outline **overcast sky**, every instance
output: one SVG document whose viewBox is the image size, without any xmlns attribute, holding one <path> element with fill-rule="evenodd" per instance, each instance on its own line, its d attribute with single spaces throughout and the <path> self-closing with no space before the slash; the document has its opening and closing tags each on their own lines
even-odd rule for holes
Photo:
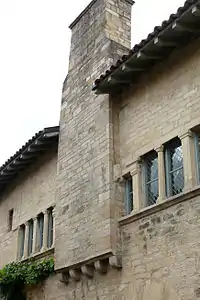
<svg viewBox="0 0 200 300">
<path fill-rule="evenodd" d="M 0 132 L 1 136 L 0 159 L 0 166 L 8 158 L 12 155 L 36 132 L 45 127 L 57 125 L 59 121 L 59 112 L 60 108 L 62 84 L 67 72 L 69 48 L 70 46 L 70 31 L 67 27 L 86 6 L 91 0 L 0 0 Z M 136 0 L 133 10 L 132 19 L 132 46 L 147 36 L 152 31 L 154 26 L 158 25 L 172 13 L 176 11 L 179 6 L 183 5 L 184 0 Z"/>
</svg>

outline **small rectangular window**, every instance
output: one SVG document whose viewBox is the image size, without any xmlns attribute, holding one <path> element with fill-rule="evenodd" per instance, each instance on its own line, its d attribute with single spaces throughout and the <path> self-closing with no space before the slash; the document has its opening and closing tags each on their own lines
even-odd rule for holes
<svg viewBox="0 0 200 300">
<path fill-rule="evenodd" d="M 24 250 L 25 234 L 25 225 L 21 225 L 23 226 L 20 226 L 19 233 L 19 257 L 22 258 L 24 254 Z"/>
<path fill-rule="evenodd" d="M 157 200 L 158 196 L 158 157 L 156 151 L 151 151 L 151 152 L 144 156 L 143 170 L 144 180 L 144 187 L 145 191 L 146 205 L 149 206 L 155 204 Z"/>
<path fill-rule="evenodd" d="M 133 210 L 133 186 L 132 177 L 130 175 L 126 175 L 128 176 L 125 176 L 125 211 L 126 215 L 130 214 Z"/>
<path fill-rule="evenodd" d="M 44 214 L 42 213 L 40 215 L 39 214 L 37 219 L 38 225 L 38 247 L 40 251 L 43 245 L 43 237 L 44 221 Z"/>
<path fill-rule="evenodd" d="M 177 138 L 173 140 L 166 144 L 165 149 L 165 162 L 166 174 L 166 178 L 167 196 L 171 196 L 176 195 L 182 192 L 184 187 L 184 179 L 183 158 L 183 154 L 182 149 L 181 142 L 179 138 Z"/>
<path fill-rule="evenodd" d="M 33 246 L 33 220 L 30 220 L 29 223 L 29 227 L 28 225 L 29 230 L 28 235 L 28 256 L 30 256 L 32 252 L 33 248 L 32 250 Z"/>
<path fill-rule="evenodd" d="M 11 231 L 13 226 L 13 218 L 14 210 L 12 209 L 10 209 L 8 215 L 8 231 Z"/>
<path fill-rule="evenodd" d="M 52 246 L 53 242 L 53 208 L 50 208 L 48 211 L 48 236 L 47 245 L 49 249 Z"/>
</svg>

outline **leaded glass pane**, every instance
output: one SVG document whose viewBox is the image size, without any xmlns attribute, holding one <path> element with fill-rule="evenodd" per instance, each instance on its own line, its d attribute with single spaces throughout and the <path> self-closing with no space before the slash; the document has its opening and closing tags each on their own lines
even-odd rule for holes
<svg viewBox="0 0 200 300">
<path fill-rule="evenodd" d="M 166 174 L 167 192 L 168 196 L 170 196 L 178 194 L 182 192 L 184 187 L 184 180 L 183 159 L 183 155 L 181 143 L 179 139 L 177 138 L 172 141 L 166 148 Z"/>
<path fill-rule="evenodd" d="M 147 174 L 147 182 L 151 181 L 158 178 L 158 162 L 157 155 L 153 153 L 153 154 L 146 157 Z"/>
<path fill-rule="evenodd" d="M 173 172 L 171 175 L 172 181 L 172 194 L 174 195 L 178 194 L 182 192 L 184 187 L 184 179 L 183 168 L 182 168 L 178 170 Z"/>
<path fill-rule="evenodd" d="M 158 182 L 157 180 L 153 182 L 152 182 L 147 185 L 147 186 L 148 202 L 147 204 L 149 205 L 152 205 L 156 203 L 158 196 Z"/>
<path fill-rule="evenodd" d="M 146 156 L 144 162 L 145 182 L 146 202 L 147 205 L 151 205 L 155 204 L 158 197 L 158 160 L 157 153 L 154 151 L 153 151 L 147 155 Z"/>
<path fill-rule="evenodd" d="M 174 149 L 171 149 L 171 170 L 174 170 L 179 168 L 183 166 L 183 158 L 182 147 L 180 146 Z"/>
</svg>

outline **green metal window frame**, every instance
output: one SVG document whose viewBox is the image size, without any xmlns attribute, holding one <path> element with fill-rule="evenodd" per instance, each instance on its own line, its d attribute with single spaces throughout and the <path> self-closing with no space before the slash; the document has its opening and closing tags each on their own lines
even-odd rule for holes
<svg viewBox="0 0 200 300">
<path fill-rule="evenodd" d="M 183 156 L 183 152 L 182 155 L 182 164 L 179 166 L 181 167 L 173 168 L 172 163 L 173 156 L 172 153 L 173 151 L 175 154 L 176 149 L 181 148 L 182 151 L 182 149 L 181 140 L 178 138 L 176 138 L 166 144 L 165 149 L 165 165 L 166 185 L 166 192 L 168 197 L 176 195 L 182 192 L 184 187 L 184 173 Z M 182 186 L 179 190 L 175 191 L 173 186 L 175 183 L 174 178 L 175 178 L 174 174 L 175 174 L 182 171 Z"/>
<path fill-rule="evenodd" d="M 126 215 L 130 214 L 132 212 L 133 208 L 133 184 L 131 175 L 129 175 L 124 178 L 125 180 L 125 185 L 124 183 L 125 187 L 125 211 Z"/>
<path fill-rule="evenodd" d="M 31 220 L 33 219 L 29 220 L 29 224 L 28 229 L 29 230 L 28 235 L 28 256 L 30 256 L 33 250 L 33 229 L 34 223 L 33 225 L 33 220 Z"/>
<path fill-rule="evenodd" d="M 153 151 L 150 152 L 143 157 L 142 171 L 143 177 L 143 189 L 145 197 L 146 205 L 147 206 L 149 206 L 155 204 L 157 200 L 159 191 L 158 192 L 158 156 L 157 152 L 153 150 Z M 157 177 L 153 178 L 151 178 L 151 174 L 149 166 L 149 164 L 152 160 L 152 163 L 155 159 L 157 162 Z M 156 199 L 153 200 L 150 198 L 151 186 L 154 182 L 155 183 L 157 184 L 157 195 Z"/>
<path fill-rule="evenodd" d="M 51 248 L 51 247 L 53 244 L 53 228 L 54 224 L 52 223 L 54 223 L 53 216 L 53 208 L 49 208 L 51 209 L 48 209 L 48 230 L 47 243 L 47 247 L 50 248 Z"/>
</svg>

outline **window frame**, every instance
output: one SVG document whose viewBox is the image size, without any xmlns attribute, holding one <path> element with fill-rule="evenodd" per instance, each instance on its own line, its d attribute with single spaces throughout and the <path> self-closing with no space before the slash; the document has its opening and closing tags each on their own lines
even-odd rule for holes
<svg viewBox="0 0 200 300">
<path fill-rule="evenodd" d="M 9 210 L 8 213 L 8 232 L 12 231 L 13 225 L 14 210 L 13 208 Z"/>
<path fill-rule="evenodd" d="M 37 244 L 39 252 L 41 250 L 43 246 L 43 242 L 44 228 L 44 215 L 45 214 L 41 213 L 37 216 Z"/>
<path fill-rule="evenodd" d="M 173 188 L 172 179 L 173 179 L 172 175 L 178 171 L 182 170 L 183 174 L 183 187 L 181 192 L 180 190 L 180 193 L 183 191 L 184 187 L 184 169 L 183 152 L 183 148 L 182 151 L 182 166 L 177 168 L 173 169 L 170 167 L 171 163 L 171 153 L 170 153 L 174 148 L 174 150 L 180 147 L 182 148 L 182 144 L 180 139 L 177 137 L 172 140 L 165 145 L 164 156 L 165 154 L 165 170 L 166 188 L 166 193 L 167 197 L 178 195 L 179 193 L 175 193 L 173 192 Z M 177 146 L 174 146 L 175 145 Z"/>
<path fill-rule="evenodd" d="M 159 184 L 158 167 L 158 155 L 156 151 L 154 149 L 143 156 L 142 170 L 143 178 L 143 191 L 145 198 L 145 206 L 150 206 L 156 204 L 157 200 L 159 196 Z M 157 178 L 149 180 L 148 179 L 148 161 L 150 161 L 151 160 L 147 158 L 153 158 L 154 154 L 157 161 Z M 157 182 L 158 197 L 157 198 L 155 201 L 155 203 L 151 203 L 149 200 L 149 193 L 148 186 L 155 182 Z"/>
<path fill-rule="evenodd" d="M 53 207 L 52 207 L 48 209 L 48 226 L 47 231 L 48 229 L 47 236 L 47 247 L 50 248 L 51 248 L 53 244 L 54 234 L 54 229 L 53 231 L 54 225 L 53 211 Z"/>
<path fill-rule="evenodd" d="M 20 226 L 19 231 L 19 248 L 18 246 L 19 252 L 19 258 L 21 259 L 24 255 L 25 239 L 25 231 L 26 229 L 24 224 Z"/>
<path fill-rule="evenodd" d="M 133 201 L 133 180 L 131 175 L 129 174 L 128 174 L 124 176 L 124 204 L 125 214 L 128 215 L 132 212 L 134 208 Z"/>
<path fill-rule="evenodd" d="M 34 224 L 33 219 L 32 219 L 28 221 L 28 256 L 30 256 L 33 252 L 33 236 Z"/>
</svg>

